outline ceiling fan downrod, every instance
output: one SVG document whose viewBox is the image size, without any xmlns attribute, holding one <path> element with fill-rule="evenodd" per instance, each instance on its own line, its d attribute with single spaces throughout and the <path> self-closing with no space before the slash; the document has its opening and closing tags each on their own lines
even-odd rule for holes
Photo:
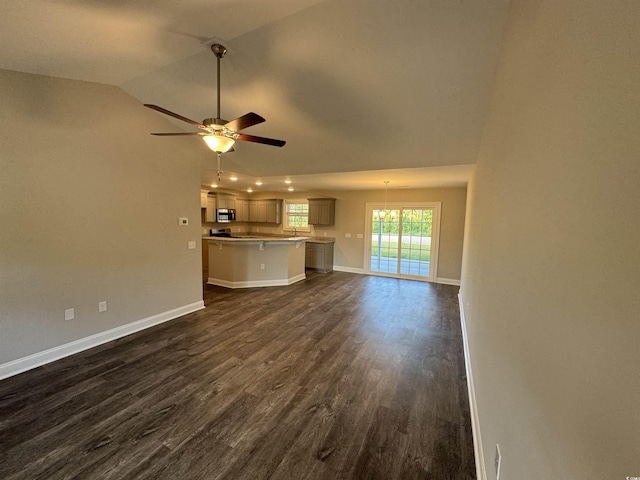
<svg viewBox="0 0 640 480">
<path fill-rule="evenodd" d="M 216 119 L 221 120 L 221 105 L 220 107 L 221 99 L 221 93 L 220 65 L 220 60 L 224 57 L 227 52 L 227 48 L 220 44 L 214 44 L 210 46 L 213 53 L 214 53 L 217 59 L 217 114 Z"/>
</svg>

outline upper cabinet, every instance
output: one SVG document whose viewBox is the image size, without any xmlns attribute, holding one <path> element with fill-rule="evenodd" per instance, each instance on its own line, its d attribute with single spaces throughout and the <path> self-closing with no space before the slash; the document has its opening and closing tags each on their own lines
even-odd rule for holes
<svg viewBox="0 0 640 480">
<path fill-rule="evenodd" d="M 333 226 L 335 223 L 335 198 L 308 198 L 309 206 L 309 217 L 308 222 L 310 225 L 325 226 Z"/>
<path fill-rule="evenodd" d="M 235 195 L 217 192 L 208 193 L 205 191 L 201 191 L 201 207 L 206 208 L 206 212 L 203 221 L 208 222 L 216 222 L 216 209 L 236 209 L 236 222 L 249 222 L 278 224 L 282 223 L 282 199 L 261 199 L 251 200 L 243 198 L 239 198 Z"/>
<path fill-rule="evenodd" d="M 205 219 L 207 223 L 216 222 L 216 196 L 212 194 L 208 194 L 206 201 L 206 208 Z"/>
<path fill-rule="evenodd" d="M 279 224 L 282 222 L 281 217 L 281 211 L 282 199 L 268 199 L 264 200 L 249 200 L 249 222 L 266 223 L 272 223 Z"/>
<path fill-rule="evenodd" d="M 244 199 L 236 198 L 236 221 L 241 222 L 249 222 L 250 218 L 249 213 L 249 205 L 250 203 L 248 199 Z"/>
<path fill-rule="evenodd" d="M 272 223 L 281 224 L 281 200 L 266 200 L 266 223 Z"/>
<path fill-rule="evenodd" d="M 217 208 L 222 209 L 236 209 L 236 196 L 228 194 L 218 193 L 217 196 Z"/>
</svg>

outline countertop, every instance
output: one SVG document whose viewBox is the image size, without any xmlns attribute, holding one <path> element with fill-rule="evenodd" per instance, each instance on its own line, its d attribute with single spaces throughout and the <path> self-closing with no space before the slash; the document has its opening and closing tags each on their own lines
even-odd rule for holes
<svg viewBox="0 0 640 480">
<path fill-rule="evenodd" d="M 203 240 L 227 243 L 286 243 L 302 241 L 310 241 L 311 237 L 298 236 L 294 237 L 259 236 L 233 237 L 219 237 L 203 236 Z"/>
<path fill-rule="evenodd" d="M 214 237 L 205 235 L 201 236 L 203 240 L 214 240 L 223 241 L 231 243 L 242 242 L 242 243 L 261 242 L 280 242 L 305 241 L 309 243 L 326 244 L 335 243 L 335 237 L 315 236 L 295 236 L 293 237 L 289 236 L 272 234 L 260 235 L 255 235 L 243 233 L 238 233 L 236 237 Z"/>
<path fill-rule="evenodd" d="M 326 244 L 333 243 L 335 242 L 335 238 L 331 237 L 311 237 L 310 236 L 306 243 L 315 243 Z"/>
</svg>

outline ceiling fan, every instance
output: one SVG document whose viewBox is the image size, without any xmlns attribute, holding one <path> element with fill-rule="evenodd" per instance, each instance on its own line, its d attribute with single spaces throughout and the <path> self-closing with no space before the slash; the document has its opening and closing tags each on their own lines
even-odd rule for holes
<svg viewBox="0 0 640 480">
<path fill-rule="evenodd" d="M 219 155 L 225 152 L 233 151 L 233 146 L 236 140 L 246 141 L 281 147 L 285 145 L 285 141 L 245 134 L 239 131 L 252 126 L 264 122 L 264 118 L 255 113 L 251 112 L 230 121 L 225 120 L 220 118 L 220 61 L 228 50 L 220 44 L 214 44 L 210 47 L 217 59 L 217 117 L 205 119 L 200 123 L 153 104 L 143 104 L 147 107 L 190 124 L 202 130 L 198 132 L 158 133 L 151 133 L 157 136 L 176 136 L 193 135 L 202 136 L 208 147 Z"/>
</svg>

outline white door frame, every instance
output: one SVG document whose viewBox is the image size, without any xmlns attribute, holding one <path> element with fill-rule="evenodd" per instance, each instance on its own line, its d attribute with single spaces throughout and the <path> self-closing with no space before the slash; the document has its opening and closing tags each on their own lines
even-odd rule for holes
<svg viewBox="0 0 640 480">
<path fill-rule="evenodd" d="M 431 255 L 429 273 L 429 277 L 401 274 L 390 274 L 371 271 L 371 239 L 373 233 L 371 219 L 375 210 L 380 210 L 385 208 L 384 202 L 366 202 L 365 207 L 365 228 L 364 259 L 363 264 L 365 273 L 372 275 L 411 279 L 432 282 L 436 283 L 438 266 L 440 233 L 441 209 L 441 202 L 388 202 L 386 205 L 387 210 L 418 209 L 433 209 L 431 247 Z M 399 238 L 401 241 L 401 231 Z"/>
</svg>

